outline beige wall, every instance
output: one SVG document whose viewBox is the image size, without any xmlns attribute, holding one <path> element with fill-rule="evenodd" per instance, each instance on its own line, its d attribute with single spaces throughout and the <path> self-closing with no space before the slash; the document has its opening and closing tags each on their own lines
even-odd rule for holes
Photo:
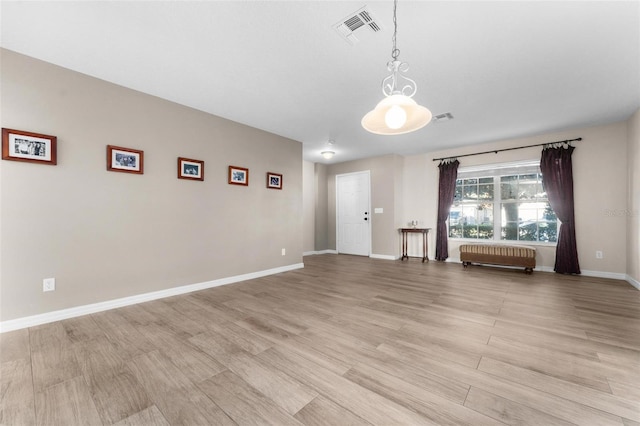
<svg viewBox="0 0 640 426">
<path fill-rule="evenodd" d="M 303 200 L 303 252 L 307 253 L 315 251 L 315 223 L 316 201 L 315 178 L 315 164 L 307 161 L 303 161 L 303 174 L 302 178 L 303 186 L 302 194 Z"/>
<path fill-rule="evenodd" d="M 328 235 L 328 197 L 327 166 L 320 163 L 316 163 L 314 169 L 314 183 L 316 208 L 315 221 L 315 250 L 320 251 L 329 250 Z"/>
<path fill-rule="evenodd" d="M 628 182 L 629 186 L 627 208 L 625 212 L 627 219 L 628 232 L 627 251 L 627 275 L 637 283 L 640 282 L 640 173 L 640 109 L 628 120 Z"/>
<path fill-rule="evenodd" d="M 58 166 L 3 161 L 0 169 L 1 265 L 0 317 L 2 321 L 180 286 L 302 263 L 302 149 L 300 143 L 10 52 L 1 50 L 1 94 L 2 126 L 58 136 Z M 105 160 L 107 143 L 144 150 L 145 175 L 106 172 Z M 176 163 L 178 155 L 206 161 L 204 183 L 176 179 Z M 228 164 L 250 168 L 250 185 L 246 187 L 226 184 Z M 283 173 L 283 191 L 266 189 L 266 171 Z M 56 292 L 42 293 L 42 278 L 56 277 Z"/>
<path fill-rule="evenodd" d="M 336 249 L 336 196 L 335 187 L 336 175 L 370 170 L 371 186 L 371 223 L 372 255 L 399 257 L 399 239 L 397 230 L 400 225 L 399 217 L 403 214 L 397 210 L 401 204 L 398 200 L 401 194 L 396 195 L 402 186 L 396 182 L 402 178 L 403 159 L 397 155 L 384 156 L 340 163 L 328 166 L 327 176 L 328 224 L 328 245 L 330 249 Z M 376 208 L 383 208 L 383 214 L 376 214 L 372 211 Z"/>
<path fill-rule="evenodd" d="M 626 270 L 626 256 L 625 252 L 627 235 L 626 217 L 618 217 L 611 211 L 624 210 L 627 204 L 627 131 L 626 122 L 553 133 L 533 137 L 509 140 L 413 156 L 405 158 L 404 185 L 405 199 L 403 220 L 419 219 L 427 227 L 435 228 L 437 213 L 438 162 L 433 162 L 432 158 L 452 156 L 582 137 L 582 141 L 576 143 L 573 159 L 576 225 L 578 250 L 581 269 L 585 271 L 595 271 L 618 274 L 624 274 Z M 499 153 L 460 158 L 461 167 L 482 164 L 487 164 L 540 158 L 541 147 L 537 147 Z M 539 246 L 537 264 L 551 269 L 554 265 L 555 253 L 554 247 Z M 451 239 L 449 246 L 450 258 L 458 258 L 458 243 Z M 435 232 L 430 238 L 430 257 L 434 256 Z M 595 259 L 595 250 L 604 251 L 604 259 Z"/>
</svg>

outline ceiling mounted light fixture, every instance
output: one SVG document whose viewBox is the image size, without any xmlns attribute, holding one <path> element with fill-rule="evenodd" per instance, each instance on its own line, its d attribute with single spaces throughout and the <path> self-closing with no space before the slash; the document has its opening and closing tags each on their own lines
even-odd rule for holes
<svg viewBox="0 0 640 426">
<path fill-rule="evenodd" d="M 375 108 L 364 116 L 361 122 L 364 129 L 374 134 L 387 135 L 394 135 L 412 132 L 425 126 L 430 122 L 432 115 L 428 109 L 416 103 L 412 98 L 418 89 L 415 81 L 401 74 L 407 72 L 409 67 L 407 63 L 398 60 L 400 50 L 396 47 L 397 29 L 397 20 L 396 16 L 397 0 L 394 0 L 393 18 L 394 26 L 392 55 L 392 60 L 388 62 L 387 67 L 391 74 L 382 81 L 382 92 L 386 97 L 377 104 Z"/>
<path fill-rule="evenodd" d="M 333 151 L 324 151 L 320 154 L 326 159 L 331 159 L 335 154 L 335 152 Z"/>
</svg>

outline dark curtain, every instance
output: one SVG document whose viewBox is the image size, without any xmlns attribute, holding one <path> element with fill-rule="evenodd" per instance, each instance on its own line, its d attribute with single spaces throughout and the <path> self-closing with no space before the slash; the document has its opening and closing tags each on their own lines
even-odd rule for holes
<svg viewBox="0 0 640 426">
<path fill-rule="evenodd" d="M 448 252 L 448 237 L 446 223 L 449 214 L 450 208 L 453 203 L 454 199 L 457 176 L 457 171 L 459 164 L 458 160 L 441 162 L 439 166 L 439 185 L 438 208 L 436 243 L 436 252 L 435 259 L 439 261 L 444 261 L 449 257 Z"/>
<path fill-rule="evenodd" d="M 558 273 L 569 274 L 580 274 L 575 231 L 572 162 L 571 156 L 575 148 L 571 145 L 565 148 L 546 146 L 542 152 L 540 167 L 542 175 L 543 188 L 547 193 L 550 205 L 561 223 L 558 233 L 554 271 Z"/>
</svg>

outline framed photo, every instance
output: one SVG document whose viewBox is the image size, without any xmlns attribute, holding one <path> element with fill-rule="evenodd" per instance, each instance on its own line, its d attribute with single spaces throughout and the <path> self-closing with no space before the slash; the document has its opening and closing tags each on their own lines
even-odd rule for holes
<svg viewBox="0 0 640 426">
<path fill-rule="evenodd" d="M 57 165 L 57 156 L 56 152 L 57 144 L 57 136 L 47 135 L 11 129 L 2 128 L 2 159 L 15 161 L 30 162 L 53 165 Z"/>
<path fill-rule="evenodd" d="M 107 170 L 109 171 L 129 173 L 139 174 L 143 174 L 144 155 L 143 151 L 109 145 L 107 147 Z"/>
<path fill-rule="evenodd" d="M 204 179 L 204 161 L 197 160 L 180 157 L 178 157 L 178 178 L 183 179 L 203 181 Z"/>
<path fill-rule="evenodd" d="M 267 188 L 276 189 L 282 190 L 282 174 L 273 173 L 271 172 L 267 172 Z"/>
<path fill-rule="evenodd" d="M 229 166 L 228 184 L 231 184 L 248 186 L 249 182 L 249 169 L 235 166 Z"/>
</svg>

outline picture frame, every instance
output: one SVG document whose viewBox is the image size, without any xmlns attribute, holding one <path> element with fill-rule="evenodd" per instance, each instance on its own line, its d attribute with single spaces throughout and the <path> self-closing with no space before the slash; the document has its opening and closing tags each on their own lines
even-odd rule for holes
<svg viewBox="0 0 640 426">
<path fill-rule="evenodd" d="M 248 186 L 249 184 L 249 170 L 250 169 L 236 166 L 229 166 L 228 179 L 228 183 L 230 184 Z"/>
<path fill-rule="evenodd" d="M 6 128 L 2 128 L 2 159 L 5 160 L 37 163 L 51 165 L 57 165 L 57 137 L 55 136 Z"/>
<path fill-rule="evenodd" d="M 140 174 L 144 174 L 144 151 L 110 145 L 107 145 L 107 171 Z"/>
<path fill-rule="evenodd" d="M 204 181 L 204 161 L 186 158 L 182 157 L 178 157 L 178 179 L 195 180 L 200 181 Z"/>
<path fill-rule="evenodd" d="M 271 172 L 267 172 L 267 183 L 266 181 L 267 188 L 271 189 L 275 189 L 282 190 L 283 178 L 282 174 L 275 173 Z"/>
</svg>

